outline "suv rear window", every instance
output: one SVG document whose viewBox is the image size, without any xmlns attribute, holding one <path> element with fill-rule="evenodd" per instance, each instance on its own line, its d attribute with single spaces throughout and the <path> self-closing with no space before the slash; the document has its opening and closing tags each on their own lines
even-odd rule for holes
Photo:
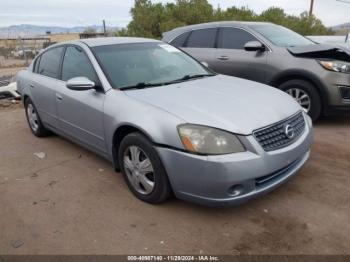
<svg viewBox="0 0 350 262">
<path fill-rule="evenodd" d="M 247 32 L 241 29 L 235 28 L 223 27 L 225 28 L 220 28 L 219 39 L 218 44 L 218 48 L 227 49 L 244 49 L 244 46 L 247 42 L 252 41 L 257 41 L 257 40 L 254 36 Z"/>
<path fill-rule="evenodd" d="M 192 31 L 187 41 L 187 47 L 200 48 L 214 48 L 215 46 L 215 42 L 216 38 L 217 28 L 209 28 L 207 29 L 201 29 Z"/>
<path fill-rule="evenodd" d="M 59 77 L 59 73 L 60 61 L 62 55 L 63 47 L 57 47 L 44 52 L 41 56 L 40 61 L 38 69 L 38 73 L 42 75 L 54 78 L 58 78 Z"/>
</svg>

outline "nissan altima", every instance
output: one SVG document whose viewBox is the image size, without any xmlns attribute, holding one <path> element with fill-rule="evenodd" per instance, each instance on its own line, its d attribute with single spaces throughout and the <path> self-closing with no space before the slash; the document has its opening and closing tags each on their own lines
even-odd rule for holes
<svg viewBox="0 0 350 262">
<path fill-rule="evenodd" d="M 208 205 L 224 205 L 237 204 L 271 191 L 296 174 L 308 159 L 313 138 L 312 121 L 298 103 L 286 93 L 260 83 L 213 73 L 204 65 L 178 49 L 161 41 L 139 38 L 96 38 L 57 44 L 51 46 L 38 55 L 27 69 L 17 73 L 18 88 L 24 102 L 29 127 L 35 136 L 42 137 L 54 132 L 91 150 L 111 161 L 115 169 L 121 171 L 130 190 L 139 199 L 149 203 L 161 203 L 173 195 L 181 199 Z"/>
</svg>

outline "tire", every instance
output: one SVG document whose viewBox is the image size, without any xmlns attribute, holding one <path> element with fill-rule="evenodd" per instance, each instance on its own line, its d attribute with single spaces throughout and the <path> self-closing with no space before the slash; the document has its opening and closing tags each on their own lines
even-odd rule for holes
<svg viewBox="0 0 350 262">
<path fill-rule="evenodd" d="M 304 109 L 309 115 L 312 119 L 314 121 L 315 121 L 320 117 L 322 109 L 322 103 L 321 98 L 317 90 L 314 86 L 314 85 L 307 81 L 303 80 L 296 79 L 294 80 L 290 80 L 284 83 L 279 86 L 279 89 L 286 92 L 292 96 L 294 98 L 295 98 L 298 91 L 297 90 L 301 91 L 300 92 L 299 94 L 303 94 L 302 91 L 303 92 L 307 95 L 310 102 L 310 105 L 308 110 Z M 304 100 L 299 100 L 299 101 L 296 99 L 299 104 L 302 103 L 306 103 L 306 101 Z"/>
<path fill-rule="evenodd" d="M 122 141 L 119 148 L 118 158 L 120 169 L 129 188 L 137 198 L 145 202 L 153 204 L 158 204 L 166 201 L 172 194 L 172 190 L 164 167 L 157 153 L 152 144 L 145 136 L 138 132 L 134 132 L 126 136 Z M 146 164 L 147 162 L 146 158 L 148 159 L 151 165 Z M 136 156 L 133 159 L 132 155 Z"/>
<path fill-rule="evenodd" d="M 24 103 L 25 107 L 26 116 L 28 123 L 28 124 L 33 134 L 38 137 L 45 137 L 49 135 L 50 133 L 43 125 L 38 113 L 38 112 L 35 106 L 31 100 L 30 98 L 27 98 Z M 34 120 L 34 124 L 33 122 Z"/>
</svg>

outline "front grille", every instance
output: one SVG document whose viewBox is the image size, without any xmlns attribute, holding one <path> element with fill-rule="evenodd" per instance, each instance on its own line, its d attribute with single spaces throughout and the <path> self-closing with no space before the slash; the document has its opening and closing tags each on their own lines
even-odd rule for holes
<svg viewBox="0 0 350 262">
<path fill-rule="evenodd" d="M 291 117 L 267 127 L 254 131 L 253 134 L 256 139 L 265 151 L 271 151 L 279 149 L 287 146 L 295 141 L 303 132 L 305 128 L 305 120 L 301 111 Z M 293 132 L 293 136 L 291 136 L 291 132 Z"/>
</svg>

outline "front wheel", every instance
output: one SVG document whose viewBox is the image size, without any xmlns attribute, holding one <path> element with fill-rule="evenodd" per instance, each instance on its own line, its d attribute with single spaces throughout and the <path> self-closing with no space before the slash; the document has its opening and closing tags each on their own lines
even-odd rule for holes
<svg viewBox="0 0 350 262">
<path fill-rule="evenodd" d="M 153 204 L 161 203 L 168 199 L 172 192 L 171 187 L 166 172 L 158 155 L 151 142 L 146 137 L 139 133 L 135 132 L 128 135 L 123 139 L 119 147 L 118 160 L 123 175 L 129 188 L 138 199 Z"/>
<path fill-rule="evenodd" d="M 322 105 L 321 99 L 319 94 L 315 87 L 310 83 L 304 80 L 300 80 L 296 79 L 297 80 L 290 80 L 286 82 L 279 86 L 279 90 L 280 89 L 288 94 L 296 100 L 305 112 L 309 114 L 313 121 L 316 121 L 319 117 L 321 113 Z"/>
</svg>

